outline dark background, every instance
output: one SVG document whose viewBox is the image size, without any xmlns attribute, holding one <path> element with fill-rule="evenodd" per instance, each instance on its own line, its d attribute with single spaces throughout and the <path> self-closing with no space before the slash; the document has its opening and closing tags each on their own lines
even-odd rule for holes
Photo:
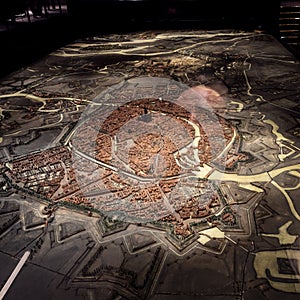
<svg viewBox="0 0 300 300">
<path fill-rule="evenodd" d="M 280 9 L 282 1 L 274 0 L 270 1 L 252 0 L 248 1 L 216 0 L 122 0 L 40 0 L 43 8 L 43 15 L 36 17 L 31 15 L 29 0 L 1 0 L 0 21 L 2 25 L 0 33 L 1 42 L 0 51 L 0 78 L 43 57 L 58 48 L 79 38 L 102 34 L 121 33 L 154 29 L 225 29 L 248 30 L 259 30 L 267 32 L 273 35 L 281 41 L 297 56 L 298 52 L 281 38 L 280 25 Z"/>
</svg>

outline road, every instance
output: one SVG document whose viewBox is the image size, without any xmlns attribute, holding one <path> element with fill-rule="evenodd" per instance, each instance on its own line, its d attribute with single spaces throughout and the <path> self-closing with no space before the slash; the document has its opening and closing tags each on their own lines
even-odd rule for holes
<svg viewBox="0 0 300 300">
<path fill-rule="evenodd" d="M 15 279 L 19 273 L 30 255 L 30 251 L 26 251 L 23 255 L 19 262 L 13 271 L 5 284 L 0 292 L 0 300 L 2 300 L 12 284 Z"/>
</svg>

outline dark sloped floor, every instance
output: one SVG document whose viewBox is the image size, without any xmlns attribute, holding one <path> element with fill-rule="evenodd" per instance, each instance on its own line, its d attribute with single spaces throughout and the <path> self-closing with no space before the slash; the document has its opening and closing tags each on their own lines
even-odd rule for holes
<svg viewBox="0 0 300 300">
<path fill-rule="evenodd" d="M 0 33 L 1 46 L 0 49 L 0 77 L 6 76 L 8 74 L 41 58 L 61 46 L 75 39 L 77 35 L 75 31 L 73 32 L 70 24 L 68 14 L 63 14 L 53 15 L 47 18 L 41 18 L 32 23 L 18 21 L 14 24 L 8 24 Z"/>
</svg>

